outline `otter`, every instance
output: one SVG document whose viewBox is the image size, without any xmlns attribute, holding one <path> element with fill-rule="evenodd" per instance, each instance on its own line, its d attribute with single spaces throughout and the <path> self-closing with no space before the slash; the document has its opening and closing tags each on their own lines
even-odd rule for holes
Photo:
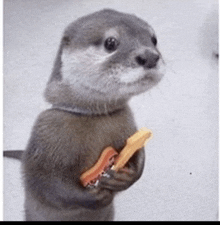
<svg viewBox="0 0 220 225">
<path fill-rule="evenodd" d="M 101 178 L 98 187 L 92 188 L 84 188 L 80 182 L 80 175 L 94 165 L 106 147 L 111 146 L 119 152 L 125 145 L 127 138 L 137 131 L 132 112 L 128 105 L 128 101 L 131 97 L 147 91 L 158 83 L 163 76 L 159 71 L 159 63 L 162 57 L 157 47 L 157 39 L 154 31 L 149 24 L 135 16 L 109 9 L 105 9 L 77 19 L 64 30 L 52 72 L 45 91 L 45 99 L 53 106 L 39 115 L 33 127 L 26 150 L 22 154 L 22 168 L 25 187 L 25 215 L 27 221 L 112 221 L 114 217 L 113 199 L 117 193 L 127 189 L 139 179 L 143 171 L 145 159 L 144 158 L 144 148 L 134 154 L 127 164 L 125 170 L 109 171 L 107 176 Z"/>
</svg>

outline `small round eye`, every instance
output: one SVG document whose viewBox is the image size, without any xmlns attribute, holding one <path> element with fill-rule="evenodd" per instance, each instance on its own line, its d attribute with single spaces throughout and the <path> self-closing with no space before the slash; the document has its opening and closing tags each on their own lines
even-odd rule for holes
<svg viewBox="0 0 220 225">
<path fill-rule="evenodd" d="M 110 37 L 106 39 L 104 44 L 105 48 L 109 51 L 111 51 L 111 52 L 116 50 L 119 44 L 119 42 L 116 38 L 112 37 Z"/>
<path fill-rule="evenodd" d="M 152 43 L 156 46 L 157 44 L 157 40 L 155 36 L 154 35 L 151 39 Z"/>
</svg>

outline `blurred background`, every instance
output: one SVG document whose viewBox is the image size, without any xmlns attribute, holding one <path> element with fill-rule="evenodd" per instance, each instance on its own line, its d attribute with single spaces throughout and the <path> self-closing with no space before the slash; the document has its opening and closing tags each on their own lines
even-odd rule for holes
<svg viewBox="0 0 220 225">
<path fill-rule="evenodd" d="M 40 112 L 50 107 L 43 99 L 43 92 L 50 75 L 55 57 L 63 30 L 72 21 L 82 16 L 104 8 L 109 8 L 128 13 L 134 14 L 148 22 L 156 32 L 158 40 L 158 46 L 163 56 L 166 71 L 163 80 L 159 85 L 148 92 L 133 98 L 130 102 L 138 127 L 146 127 L 153 130 L 154 137 L 146 147 L 146 162 L 144 172 L 140 180 L 129 189 L 117 195 L 115 201 L 115 220 L 124 221 L 140 220 L 153 221 L 172 221 L 207 220 L 212 221 L 218 219 L 218 0 L 212 0 L 110 0 L 4 0 L 4 133 L 4 149 L 11 150 L 25 149 L 34 121 Z M 12 220 L 19 221 L 24 220 L 24 192 L 22 183 L 21 166 L 20 161 L 4 158 L 4 220 Z"/>
</svg>

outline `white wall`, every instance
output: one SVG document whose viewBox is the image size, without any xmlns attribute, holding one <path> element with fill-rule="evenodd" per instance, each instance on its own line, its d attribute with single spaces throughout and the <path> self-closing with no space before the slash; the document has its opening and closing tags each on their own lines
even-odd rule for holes
<svg viewBox="0 0 220 225">
<path fill-rule="evenodd" d="M 218 33 L 217 0 L 120 0 L 15 0 L 5 0 L 4 9 L 4 149 L 24 149 L 27 143 L 33 123 L 38 113 L 49 107 L 43 100 L 42 94 L 50 74 L 53 62 L 63 29 L 69 23 L 79 17 L 103 8 L 112 8 L 121 11 L 135 14 L 150 23 L 156 31 L 160 48 L 166 64 L 166 74 L 162 82 L 151 91 L 136 97 L 130 103 L 139 127 L 147 127 L 153 130 L 154 138 L 148 145 L 146 149 L 146 165 L 143 175 L 139 181 L 128 190 L 118 195 L 115 201 L 116 209 L 116 220 L 216 220 L 218 215 L 218 62 L 213 56 L 213 51 L 217 52 Z M 4 159 L 4 220 L 22 220 L 24 195 L 21 181 L 20 162 L 12 159 Z"/>
</svg>

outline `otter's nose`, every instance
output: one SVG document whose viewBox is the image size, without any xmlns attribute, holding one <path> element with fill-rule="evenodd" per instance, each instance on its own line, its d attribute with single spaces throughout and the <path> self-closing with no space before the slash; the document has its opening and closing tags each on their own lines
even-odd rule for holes
<svg viewBox="0 0 220 225">
<path fill-rule="evenodd" d="M 160 57 L 158 53 L 148 50 L 147 49 L 144 53 L 139 55 L 135 57 L 136 62 L 140 65 L 147 68 L 152 68 L 156 67 L 158 61 Z"/>
</svg>

